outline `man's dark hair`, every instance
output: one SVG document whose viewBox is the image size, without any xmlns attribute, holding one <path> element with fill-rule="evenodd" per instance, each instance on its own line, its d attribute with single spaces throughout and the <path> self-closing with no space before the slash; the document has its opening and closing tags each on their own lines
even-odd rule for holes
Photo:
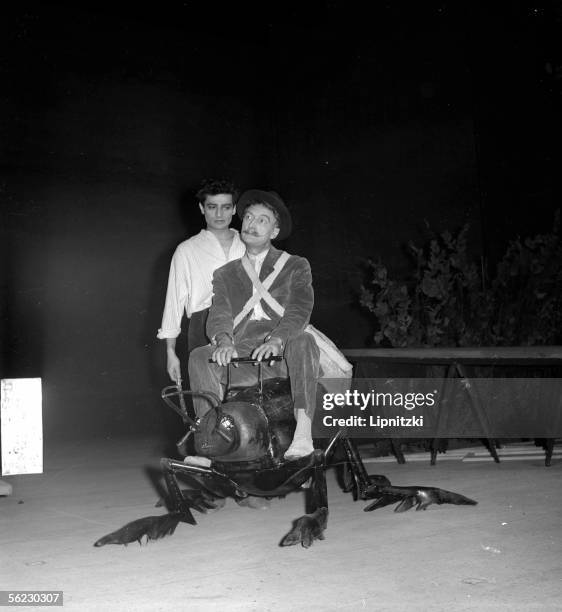
<svg viewBox="0 0 562 612">
<path fill-rule="evenodd" d="M 196 195 L 198 201 L 202 204 L 204 204 L 206 197 L 209 196 L 221 194 L 231 194 L 233 202 L 235 205 L 238 198 L 239 193 L 232 181 L 225 179 L 207 179 L 202 182 L 201 186 Z"/>
</svg>

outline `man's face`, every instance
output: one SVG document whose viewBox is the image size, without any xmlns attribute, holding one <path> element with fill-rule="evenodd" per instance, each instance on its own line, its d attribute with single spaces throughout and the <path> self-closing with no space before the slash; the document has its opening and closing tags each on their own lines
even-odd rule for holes
<svg viewBox="0 0 562 612">
<path fill-rule="evenodd" d="M 261 204 L 252 204 L 246 208 L 242 222 L 241 236 L 244 243 L 250 247 L 258 247 L 267 245 L 279 234 L 279 228 L 274 213 L 268 208 Z"/>
<path fill-rule="evenodd" d="M 223 230 L 228 228 L 236 209 L 233 203 L 231 194 L 217 194 L 206 196 L 204 204 L 199 204 L 201 212 L 205 218 L 208 230 Z"/>
</svg>

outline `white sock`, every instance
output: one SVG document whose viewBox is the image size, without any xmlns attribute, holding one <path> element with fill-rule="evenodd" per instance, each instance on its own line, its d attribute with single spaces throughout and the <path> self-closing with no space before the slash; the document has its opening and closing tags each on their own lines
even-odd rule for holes
<svg viewBox="0 0 562 612">
<path fill-rule="evenodd" d="M 312 435 L 311 428 L 312 422 L 310 418 L 306 413 L 304 409 L 299 409 L 301 410 L 297 410 L 297 423 L 293 439 L 298 438 L 304 438 L 312 442 Z"/>
<path fill-rule="evenodd" d="M 298 458 L 308 455 L 314 451 L 311 428 L 312 423 L 310 417 L 307 416 L 304 410 L 297 410 L 297 424 L 292 442 L 285 454 L 285 458 Z"/>
</svg>

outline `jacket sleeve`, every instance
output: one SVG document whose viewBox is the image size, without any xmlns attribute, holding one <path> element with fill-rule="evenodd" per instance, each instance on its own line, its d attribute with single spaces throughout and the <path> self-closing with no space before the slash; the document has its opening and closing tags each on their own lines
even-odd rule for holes
<svg viewBox="0 0 562 612">
<path fill-rule="evenodd" d="M 287 280 L 289 284 L 289 298 L 284 305 L 285 311 L 283 316 L 279 321 L 275 328 L 270 332 L 270 336 L 280 338 L 285 345 L 287 339 L 301 333 L 309 322 L 314 304 L 314 293 L 312 285 L 312 277 L 310 265 L 306 259 L 299 257 L 295 269 Z"/>
<path fill-rule="evenodd" d="M 226 332 L 233 337 L 233 318 L 232 306 L 228 294 L 226 284 L 219 268 L 213 273 L 213 298 L 208 317 L 206 326 L 207 336 L 213 341 L 216 336 L 220 333 Z"/>
</svg>

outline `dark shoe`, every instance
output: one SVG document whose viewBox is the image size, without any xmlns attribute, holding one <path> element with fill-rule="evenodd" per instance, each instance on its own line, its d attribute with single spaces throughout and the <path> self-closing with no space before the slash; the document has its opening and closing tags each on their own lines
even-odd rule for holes
<svg viewBox="0 0 562 612">
<path fill-rule="evenodd" d="M 260 510 L 265 510 L 269 509 L 270 505 L 270 500 L 263 497 L 252 496 L 248 496 L 248 497 L 240 499 L 235 500 L 238 505 L 242 507 L 247 507 Z"/>
</svg>

